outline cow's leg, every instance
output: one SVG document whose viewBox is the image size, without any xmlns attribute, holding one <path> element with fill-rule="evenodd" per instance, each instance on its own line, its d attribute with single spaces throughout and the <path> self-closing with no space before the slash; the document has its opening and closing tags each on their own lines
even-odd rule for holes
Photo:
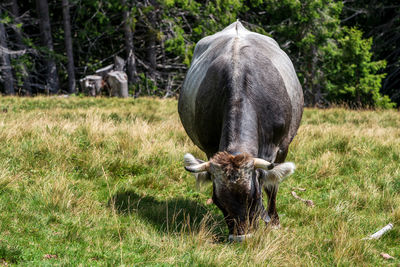
<svg viewBox="0 0 400 267">
<path fill-rule="evenodd" d="M 279 221 L 279 217 L 276 208 L 276 198 L 279 186 L 278 184 L 270 184 L 264 187 L 266 193 L 268 197 L 268 209 L 267 213 L 270 218 L 270 224 L 274 227 L 279 227 L 280 223 Z M 288 146 L 284 144 L 283 144 L 278 151 L 274 162 L 277 163 L 283 163 L 285 160 L 287 156 L 288 152 Z"/>
<path fill-rule="evenodd" d="M 270 224 L 274 227 L 279 227 L 280 223 L 279 221 L 279 217 L 276 208 L 276 197 L 278 190 L 278 184 L 271 184 L 265 187 L 265 189 L 266 193 L 268 197 L 268 208 L 267 212 L 269 217 L 270 217 Z"/>
<path fill-rule="evenodd" d="M 260 215 L 262 220 L 268 225 L 271 221 L 271 219 L 268 213 L 263 204 L 262 202 L 261 204 L 261 208 Z"/>
<path fill-rule="evenodd" d="M 268 224 L 272 225 L 274 227 L 279 227 L 280 223 L 279 221 L 279 217 L 276 208 L 276 198 L 279 186 L 279 184 L 277 183 L 270 183 L 263 186 L 266 193 L 268 197 L 268 204 L 267 215 L 264 216 L 264 221 Z M 278 164 L 284 162 L 287 156 L 288 152 L 288 148 L 289 140 L 287 139 L 282 142 L 282 143 L 277 153 L 274 161 L 273 162 Z"/>
<path fill-rule="evenodd" d="M 288 152 L 288 147 L 284 148 L 281 147 L 278 151 L 278 152 L 275 159 L 274 163 L 283 163 L 285 160 L 287 156 Z"/>
</svg>

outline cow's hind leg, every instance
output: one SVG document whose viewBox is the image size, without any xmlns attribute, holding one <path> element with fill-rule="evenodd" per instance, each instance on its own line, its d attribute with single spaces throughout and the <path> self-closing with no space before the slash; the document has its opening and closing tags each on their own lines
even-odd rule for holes
<svg viewBox="0 0 400 267">
<path fill-rule="evenodd" d="M 268 208 L 267 213 L 268 211 L 268 216 L 270 217 L 271 221 L 270 220 L 270 225 L 274 227 L 279 228 L 280 225 L 279 218 L 276 208 L 276 198 L 279 186 L 277 185 L 279 184 L 271 184 L 264 187 L 268 197 Z"/>
</svg>

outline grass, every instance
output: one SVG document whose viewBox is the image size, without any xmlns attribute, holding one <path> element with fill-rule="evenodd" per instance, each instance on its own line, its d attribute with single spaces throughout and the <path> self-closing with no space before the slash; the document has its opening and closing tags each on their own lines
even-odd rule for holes
<svg viewBox="0 0 400 267">
<path fill-rule="evenodd" d="M 280 230 L 270 230 L 261 225 L 254 238 L 242 244 L 227 244 L 227 229 L 220 212 L 214 205 L 205 205 L 212 192 L 210 187 L 196 191 L 194 178 L 183 170 L 182 161 L 184 153 L 189 152 L 201 158 L 206 157 L 188 138 L 179 121 L 176 101 L 146 98 L 134 99 L 77 98 L 18 98 L 2 97 L 0 101 L 0 206 L 1 210 L 0 231 L 0 264 L 28 266 L 58 265 L 77 266 L 131 265 L 142 266 L 311 266 L 351 266 L 400 266 L 400 114 L 396 111 L 351 111 L 339 108 L 324 110 L 306 109 L 298 135 L 291 146 L 288 159 L 296 163 L 297 171 L 281 185 L 277 200 L 282 226 Z M 394 224 L 394 229 L 378 240 L 365 241 L 361 240 L 390 222 Z M 306 187 L 306 192 L 297 192 L 302 198 L 314 200 L 315 207 L 308 207 L 291 196 L 292 187 Z M 395 260 L 384 260 L 380 255 L 382 251 L 394 256 Z"/>
</svg>

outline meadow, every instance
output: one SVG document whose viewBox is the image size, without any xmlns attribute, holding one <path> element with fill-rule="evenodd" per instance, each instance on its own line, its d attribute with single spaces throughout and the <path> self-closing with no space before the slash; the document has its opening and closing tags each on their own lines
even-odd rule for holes
<svg viewBox="0 0 400 267">
<path fill-rule="evenodd" d="M 395 110 L 359 111 L 336 108 L 323 110 L 305 109 L 300 129 L 290 148 L 287 160 L 296 163 L 297 171 L 281 184 L 277 199 L 277 206 L 281 221 L 281 229 L 273 230 L 261 225 L 252 238 L 243 243 L 228 243 L 226 226 L 221 213 L 215 206 L 206 204 L 212 189 L 209 185 L 197 191 L 193 176 L 183 169 L 183 155 L 188 152 L 205 160 L 205 155 L 190 141 L 179 121 L 176 100 L 145 98 L 132 99 L 35 97 L 31 98 L 1 97 L 0 102 L 0 264 L 27 266 L 239 266 L 400 266 L 400 113 Z M 361 240 L 389 223 L 394 223 L 394 229 L 377 240 Z M 312 200 L 316 206 L 310 207 L 290 195 L 293 188 L 303 188 L 307 191 L 295 191 L 300 197 Z M 392 255 L 395 260 L 385 260 L 380 255 L 381 251 Z"/>
</svg>

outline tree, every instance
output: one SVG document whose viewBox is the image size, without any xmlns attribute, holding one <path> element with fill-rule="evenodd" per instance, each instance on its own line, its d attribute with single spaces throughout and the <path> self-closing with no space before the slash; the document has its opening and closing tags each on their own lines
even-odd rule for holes
<svg viewBox="0 0 400 267">
<path fill-rule="evenodd" d="M 134 84 L 136 81 L 136 70 L 135 53 L 133 41 L 133 33 L 132 28 L 130 7 L 127 5 L 126 0 L 121 0 L 121 2 L 123 10 L 123 19 L 124 27 L 123 25 L 125 40 L 125 49 L 127 58 L 126 63 L 126 70 L 129 84 Z"/>
<path fill-rule="evenodd" d="M 19 63 L 20 69 L 20 73 L 22 77 L 23 87 L 26 95 L 32 95 L 32 91 L 30 78 L 29 76 L 28 69 L 25 63 L 23 62 Z M 15 37 L 16 35 L 16 41 L 18 49 L 27 49 L 27 47 L 24 42 L 20 26 L 16 26 L 15 28 L 14 26 Z M 22 25 L 22 24 L 19 18 L 20 14 L 19 13 L 18 1 L 17 0 L 13 0 L 12 3 L 12 14 L 14 17 L 14 22 L 18 25 Z"/>
<path fill-rule="evenodd" d="M 382 87 L 381 92 L 390 96 L 392 100 L 400 104 L 400 4 L 398 1 L 386 0 L 360 0 L 358 1 L 346 1 L 341 15 L 342 23 L 350 28 L 355 26 L 364 32 L 367 38 L 373 37 L 372 49 L 373 55 L 373 60 L 385 60 L 387 64 L 384 70 L 387 74 L 382 83 Z"/>
<path fill-rule="evenodd" d="M 10 61 L 10 57 L 8 51 L 7 38 L 6 34 L 5 27 L 2 21 L 2 12 L 0 8 L 0 46 L 1 64 L 2 62 L 1 69 L 2 77 L 4 81 L 4 84 L 5 94 L 10 95 L 14 95 L 15 93 L 14 86 L 14 82 L 11 65 Z"/>
<path fill-rule="evenodd" d="M 364 106 L 385 106 L 389 103 L 383 93 L 400 101 L 399 79 L 400 71 L 399 47 L 400 5 L 389 0 L 355 1 L 313 0 L 220 0 L 216 1 L 182 0 L 150 0 L 138 1 L 116 0 L 97 0 L 73 1 L 74 5 L 68 6 L 72 1 L 63 0 L 63 5 L 59 5 L 56 0 L 28 0 L 22 1 L 6 0 L 13 4 L 11 22 L 5 22 L 10 34 L 6 40 L 10 50 L 28 51 L 23 55 L 14 53 L 9 57 L 16 88 L 24 87 L 23 92 L 30 92 L 25 86 L 30 84 L 34 94 L 50 89 L 52 94 L 58 91 L 58 83 L 69 85 L 62 90 L 73 93 L 74 74 L 78 77 L 86 76 L 105 66 L 112 64 L 116 56 L 124 58 L 128 78 L 137 95 L 141 93 L 167 97 L 178 93 L 190 63 L 195 45 L 201 38 L 219 31 L 238 19 L 250 30 L 273 37 L 292 60 L 304 90 L 307 105 L 327 106 L 331 103 L 346 102 L 355 107 Z M 35 4 L 38 10 L 39 21 L 33 17 Z M 373 36 L 372 51 L 368 47 L 368 39 Z M 381 59 L 387 59 L 386 69 L 382 69 Z M 41 30 L 41 39 L 37 34 L 37 24 Z M 51 33 L 49 14 L 61 14 L 65 16 L 51 15 Z M 379 87 L 382 81 L 390 86 Z M 357 29 L 362 31 L 366 34 L 358 34 Z"/>
<path fill-rule="evenodd" d="M 49 9 L 47 0 L 36 0 L 37 10 L 39 17 L 40 21 L 39 21 L 42 43 L 42 45 L 46 47 L 48 51 L 48 54 L 45 60 L 45 62 L 47 69 L 47 86 L 49 93 L 53 94 L 58 93 L 59 89 L 59 82 L 56 64 L 53 54 L 54 54 L 53 42 L 51 32 L 50 20 L 49 15 Z"/>
<path fill-rule="evenodd" d="M 380 90 L 382 80 L 387 74 L 379 74 L 379 71 L 385 68 L 386 61 L 372 61 L 371 44 L 372 46 L 372 38 L 363 39 L 361 31 L 355 28 L 343 28 L 342 36 L 338 39 L 338 43 L 326 49 L 326 58 L 323 67 L 330 70 L 326 77 L 326 89 L 329 94 L 329 100 L 332 102 L 344 102 L 349 104 L 350 106 L 358 108 L 363 107 L 373 107 L 392 108 L 395 104 L 390 102 L 390 99 L 386 96 L 381 95 Z"/>
<path fill-rule="evenodd" d="M 340 31 L 340 22 L 339 17 L 341 10 L 342 3 L 330 0 L 306 0 L 302 1 L 288 0 L 281 1 L 275 0 L 260 1 L 252 0 L 247 8 L 251 11 L 242 15 L 251 22 L 252 27 L 257 31 L 264 34 L 272 33 L 272 37 L 281 45 L 283 50 L 288 54 L 293 62 L 303 87 L 305 98 L 305 103 L 312 106 L 319 105 L 326 105 L 326 93 L 324 89 L 325 76 L 329 70 L 322 69 L 321 66 L 324 60 L 324 47 L 335 40 L 335 34 Z"/>
<path fill-rule="evenodd" d="M 157 0 L 149 0 L 149 3 L 147 17 L 148 30 L 147 39 L 147 61 L 149 62 L 150 70 L 150 77 L 154 79 L 155 71 L 157 67 L 156 54 L 156 44 L 157 38 L 159 33 L 156 24 L 157 26 L 157 17 L 158 5 L 156 1 Z"/>
<path fill-rule="evenodd" d="M 73 93 L 75 93 L 76 84 L 75 75 L 75 70 L 73 54 L 72 38 L 71 33 L 70 19 L 69 8 L 69 1 L 67 0 L 62 0 L 63 14 L 64 33 L 65 43 L 66 52 L 68 61 L 67 65 L 68 79 L 68 92 L 72 94 Z"/>
<path fill-rule="evenodd" d="M 354 107 L 368 106 L 372 107 L 376 106 L 391 107 L 389 99 L 379 93 L 381 81 L 385 75 L 380 72 L 385 63 L 381 61 L 373 61 L 371 57 L 371 40 L 363 38 L 362 33 L 356 29 L 349 30 L 341 25 L 340 16 L 343 6 L 342 2 L 330 0 L 306 0 L 302 1 L 288 0 L 271 0 L 263 1 L 253 0 L 248 2 L 247 11 L 241 15 L 249 22 L 249 26 L 260 33 L 266 34 L 270 33 L 288 54 L 293 62 L 303 87 L 305 98 L 305 104 L 313 106 L 325 106 L 337 102 L 345 102 Z"/>
</svg>

